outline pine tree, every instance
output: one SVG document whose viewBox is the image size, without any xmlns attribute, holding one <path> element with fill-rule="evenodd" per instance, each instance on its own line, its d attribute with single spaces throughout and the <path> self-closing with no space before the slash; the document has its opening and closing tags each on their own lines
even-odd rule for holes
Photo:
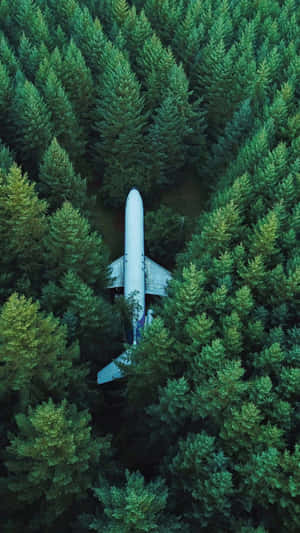
<svg viewBox="0 0 300 533">
<path fill-rule="evenodd" d="M 146 88 L 146 99 L 145 103 L 147 109 L 153 109 L 158 105 L 165 94 L 168 87 L 168 82 L 171 68 L 175 65 L 175 60 L 172 52 L 170 48 L 165 49 L 156 34 L 154 34 L 146 40 L 137 60 L 138 75 L 142 82 L 142 86 Z"/>
<path fill-rule="evenodd" d="M 124 37 L 126 45 L 126 50 L 128 50 L 130 55 L 130 64 L 133 71 L 138 73 L 137 59 L 140 55 L 145 42 L 154 34 L 150 23 L 145 14 L 144 10 L 138 15 L 136 11 L 136 6 L 132 4 L 132 6 L 123 22 L 121 26 L 122 34 Z"/>
<path fill-rule="evenodd" d="M 100 296 L 72 270 L 69 270 L 60 278 L 59 283 L 50 282 L 43 287 L 41 300 L 41 304 L 43 308 L 61 318 L 63 322 L 68 324 L 69 328 L 69 338 L 75 338 L 79 340 L 81 351 L 81 357 L 89 361 L 94 360 L 98 365 L 105 364 L 107 356 L 113 351 L 115 338 L 120 335 L 120 330 L 121 326 L 118 320 L 117 311 L 113 312 L 112 306 Z"/>
<path fill-rule="evenodd" d="M 64 201 L 68 201 L 76 208 L 84 209 L 87 203 L 86 180 L 82 179 L 80 175 L 75 173 L 73 166 L 65 150 L 58 143 L 55 136 L 45 153 L 40 166 L 39 175 L 38 191 L 47 199 L 50 209 L 54 210 L 61 206 Z"/>
<path fill-rule="evenodd" d="M 147 115 L 144 111 L 144 101 L 140 93 L 140 85 L 130 68 L 129 64 L 121 56 L 117 64 L 113 63 L 114 70 L 107 68 L 103 80 L 103 85 L 97 107 L 97 121 L 94 125 L 94 129 L 100 137 L 101 141 L 96 147 L 98 156 L 104 159 L 106 166 L 104 178 L 103 191 L 111 204 L 116 205 L 123 203 L 131 187 L 136 185 L 142 192 L 147 193 L 150 187 L 149 178 L 143 164 L 144 141 L 143 136 Z"/>
<path fill-rule="evenodd" d="M 19 62 L 9 44 L 3 32 L 0 32 L 0 59 L 7 69 L 8 73 L 12 76 L 16 75 L 17 70 L 21 68 Z"/>
<path fill-rule="evenodd" d="M 65 273 L 70 269 L 79 275 L 82 280 L 92 286 L 104 287 L 107 280 L 108 253 L 100 235 L 95 231 L 91 232 L 90 224 L 70 202 L 65 201 L 59 209 L 51 215 L 49 222 L 49 232 L 44 239 L 45 251 L 44 256 L 48 269 L 46 274 L 48 279 L 55 280 Z"/>
<path fill-rule="evenodd" d="M 12 112 L 13 90 L 12 82 L 9 76 L 6 66 L 0 61 L 0 108 L 1 130 L 1 135 L 4 141 L 11 141 L 12 125 Z"/>
<path fill-rule="evenodd" d="M 185 527 L 180 521 L 166 513 L 168 493 L 165 482 L 162 478 L 158 478 L 146 484 L 143 475 L 139 472 L 130 472 L 125 470 L 126 481 L 125 485 L 120 487 L 110 486 L 102 480 L 100 487 L 93 489 L 95 494 L 104 507 L 104 515 L 99 515 L 90 522 L 89 529 L 99 532 L 112 532 L 123 531 L 135 533 L 143 531 L 158 530 L 162 533 L 180 531 L 187 531 Z"/>
<path fill-rule="evenodd" d="M 38 67 L 39 59 L 39 53 L 37 47 L 33 45 L 31 41 L 27 37 L 23 31 L 20 41 L 20 44 L 18 50 L 18 56 L 22 69 L 28 80 L 32 82 L 34 81 L 35 74 Z"/>
<path fill-rule="evenodd" d="M 45 103 L 42 97 L 37 89 L 30 81 L 26 80 L 24 84 L 19 84 L 16 88 L 13 105 L 14 107 L 14 122 L 16 130 L 16 144 L 23 160 L 30 164 L 34 168 L 40 161 L 45 151 L 48 147 L 52 138 L 53 126 L 51 120 L 51 116 Z"/>
<path fill-rule="evenodd" d="M 62 326 L 59 321 L 51 315 L 46 316 L 40 309 L 40 302 L 32 302 L 32 298 L 26 299 L 24 295 L 13 293 L 3 306 L 0 314 L 1 332 L 1 396 L 7 395 L 11 396 L 13 392 L 18 393 L 17 408 L 23 411 L 29 405 L 35 405 L 52 393 L 54 397 L 60 399 L 68 394 L 68 387 L 78 385 L 88 372 L 82 367 L 73 367 L 73 361 L 79 358 L 79 346 L 75 343 L 67 348 L 67 335 L 66 326 Z"/>
<path fill-rule="evenodd" d="M 16 415 L 16 432 L 9 435 L 10 442 L 6 449 L 5 457 L 8 474 L 7 485 L 10 498 L 14 497 L 18 509 L 23 509 L 28 506 L 31 511 L 26 527 L 34 531 L 41 531 L 55 524 L 57 518 L 68 510 L 73 503 L 84 500 L 95 476 L 95 467 L 105 463 L 110 456 L 110 438 L 104 437 L 95 439 L 91 434 L 91 429 L 90 425 L 91 417 L 88 411 L 78 411 L 76 405 L 69 403 L 64 399 L 60 404 L 55 404 L 51 398 L 34 408 L 29 407 L 28 412 Z M 28 458 L 24 463 L 24 454 Z"/>
<path fill-rule="evenodd" d="M 10 169 L 7 176 L 1 176 L 0 183 L 0 194 L 1 214 L 0 225 L 2 249 L 1 252 L 1 261 L 8 269 L 12 268 L 27 274 L 33 279 L 39 270 L 41 265 L 42 257 L 42 245 L 46 230 L 46 219 L 45 215 L 47 206 L 46 202 L 39 199 L 35 191 L 35 184 L 28 181 L 27 173 L 23 176 L 20 168 L 15 163 Z"/>
<path fill-rule="evenodd" d="M 65 89 L 69 97 L 79 122 L 83 129 L 86 136 L 91 123 L 92 117 L 91 115 L 95 96 L 93 82 L 90 70 L 85 63 L 82 53 L 76 45 L 73 39 L 71 39 L 62 64 L 62 71 L 61 78 Z"/>
<path fill-rule="evenodd" d="M 192 129 L 189 125 L 189 121 L 192 116 L 192 110 L 188 100 L 189 95 L 188 86 L 188 81 L 182 68 L 174 65 L 169 72 L 169 81 L 168 88 L 165 92 L 165 97 L 153 118 L 153 124 L 149 129 L 147 137 L 147 146 L 149 143 L 149 153 L 148 155 L 153 162 L 153 167 L 152 172 L 158 184 L 162 184 L 171 180 L 177 170 L 183 167 L 186 160 L 187 151 L 184 142 L 188 134 L 193 133 Z"/>
<path fill-rule="evenodd" d="M 171 377 L 174 371 L 173 362 L 175 357 L 173 349 L 174 340 L 165 326 L 161 318 L 155 318 L 150 327 L 145 330 L 142 343 L 132 350 L 131 356 L 132 365 L 124 367 L 124 372 L 129 375 L 128 388 L 128 394 L 131 401 L 140 406 L 149 401 L 153 396 L 158 387 L 163 384 L 165 380 L 162 376 L 166 376 Z M 164 370 L 161 369 L 163 364 Z"/>
<path fill-rule="evenodd" d="M 82 130 L 76 117 L 70 101 L 62 85 L 46 57 L 40 64 L 39 69 L 36 75 L 36 84 L 43 95 L 46 103 L 51 113 L 56 138 L 63 148 L 66 150 L 73 161 L 77 161 L 83 154 L 85 150 L 85 142 L 82 136 Z"/>
<path fill-rule="evenodd" d="M 176 28 L 183 16 L 184 6 L 183 0 L 176 2 L 172 0 L 168 0 L 165 2 L 161 2 L 158 0 L 146 0 L 144 7 L 146 15 L 149 19 L 153 28 L 163 43 L 165 45 L 169 45 L 172 41 Z"/>
<path fill-rule="evenodd" d="M 87 7 L 81 9 L 78 7 L 74 14 L 73 27 L 72 35 L 77 45 L 83 54 L 86 64 L 90 69 L 94 79 L 98 76 L 103 73 L 104 65 L 101 63 L 105 45 L 107 42 L 107 38 L 103 31 L 102 24 L 97 17 L 94 21 Z"/>
<path fill-rule="evenodd" d="M 0 140 L 0 170 L 1 168 L 5 175 L 6 174 L 8 173 L 14 162 L 14 154 L 7 146 L 2 143 L 1 138 Z"/>
</svg>

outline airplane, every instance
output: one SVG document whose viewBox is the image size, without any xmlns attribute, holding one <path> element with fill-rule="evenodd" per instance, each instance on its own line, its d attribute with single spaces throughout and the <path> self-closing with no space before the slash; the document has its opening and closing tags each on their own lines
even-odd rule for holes
<svg viewBox="0 0 300 533">
<path fill-rule="evenodd" d="M 169 271 L 144 255 L 144 214 L 142 197 L 136 188 L 132 188 L 127 197 L 125 211 L 125 251 L 124 255 L 112 262 L 110 266 L 112 270 L 112 281 L 107 288 L 113 288 L 124 287 L 124 294 L 125 298 L 131 297 L 136 305 L 136 309 L 133 314 L 132 325 L 132 344 L 135 345 L 139 342 L 142 328 L 150 324 L 152 320 L 152 309 L 148 310 L 147 316 L 145 316 L 145 294 L 165 296 L 166 292 L 166 287 L 172 276 Z M 97 383 L 102 384 L 123 377 L 123 373 L 115 362 L 121 362 L 124 364 L 130 364 L 129 350 L 128 349 L 97 373 Z"/>
</svg>

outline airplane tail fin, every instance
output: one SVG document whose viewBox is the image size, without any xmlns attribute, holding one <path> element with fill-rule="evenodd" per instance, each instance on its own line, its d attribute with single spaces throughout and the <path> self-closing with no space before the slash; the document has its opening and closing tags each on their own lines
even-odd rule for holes
<svg viewBox="0 0 300 533">
<path fill-rule="evenodd" d="M 116 362 L 120 362 L 124 364 L 130 364 L 130 361 L 128 357 L 129 353 L 128 349 L 97 373 L 97 383 L 102 384 L 123 377 L 123 373 L 117 365 Z"/>
</svg>

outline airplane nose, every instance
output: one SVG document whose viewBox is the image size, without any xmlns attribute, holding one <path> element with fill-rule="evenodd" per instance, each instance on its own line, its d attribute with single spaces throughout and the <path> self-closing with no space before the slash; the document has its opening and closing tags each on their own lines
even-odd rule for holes
<svg viewBox="0 0 300 533">
<path fill-rule="evenodd" d="M 137 188 L 132 188 L 128 194 L 126 202 L 126 204 L 131 203 L 142 204 L 142 198 Z"/>
</svg>

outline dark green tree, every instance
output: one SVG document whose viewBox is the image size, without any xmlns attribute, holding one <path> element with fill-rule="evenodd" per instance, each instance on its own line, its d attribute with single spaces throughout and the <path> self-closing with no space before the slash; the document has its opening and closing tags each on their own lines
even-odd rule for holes
<svg viewBox="0 0 300 533">
<path fill-rule="evenodd" d="M 46 151 L 40 165 L 39 174 L 39 182 L 37 187 L 42 196 L 46 198 L 49 204 L 50 209 L 54 210 L 61 206 L 64 201 L 69 201 L 75 207 L 83 209 L 87 206 L 87 201 L 86 180 L 76 173 L 66 151 L 60 146 L 55 136 L 49 147 Z"/>
<path fill-rule="evenodd" d="M 172 265 L 176 255 L 182 248 L 185 241 L 187 229 L 187 219 L 179 214 L 174 212 L 172 208 L 162 205 L 156 211 L 148 211 L 145 216 L 145 240 L 147 253 L 150 257 L 166 266 L 166 267 Z"/>
<path fill-rule="evenodd" d="M 60 81 L 54 71 L 54 67 L 51 67 L 51 61 L 46 58 L 40 63 L 39 69 L 36 75 L 36 84 L 43 95 L 46 103 L 51 113 L 56 138 L 61 145 L 68 153 L 73 162 L 81 158 L 85 150 L 85 142 L 82 136 L 82 129 L 79 124 L 71 103 Z"/>
<path fill-rule="evenodd" d="M 53 126 L 51 120 L 51 115 L 44 100 L 36 87 L 30 81 L 26 81 L 17 85 L 13 103 L 14 111 L 14 124 L 16 129 L 15 138 L 15 143 L 23 161 L 30 165 L 34 169 L 41 160 L 44 153 L 51 141 L 53 133 Z"/>
<path fill-rule="evenodd" d="M 92 110 L 94 105 L 95 95 L 95 91 L 90 70 L 87 66 L 80 50 L 76 45 L 73 39 L 71 39 L 62 64 L 61 79 L 72 104 L 80 125 L 83 129 L 86 136 L 91 125 L 92 115 Z"/>
<path fill-rule="evenodd" d="M 103 186 L 103 196 L 113 205 L 119 206 L 123 203 L 131 187 L 136 185 L 145 195 L 151 187 L 150 181 L 151 177 L 143 162 L 144 143 L 143 134 L 146 123 L 147 115 L 144 110 L 144 100 L 140 93 L 140 85 L 127 62 L 120 54 L 112 49 L 111 68 L 107 68 L 103 80 L 103 86 L 100 92 L 97 109 L 97 121 L 93 128 L 98 134 L 101 140 L 95 147 L 97 157 L 103 158 L 106 164 Z"/>
<path fill-rule="evenodd" d="M 96 286 L 101 288 L 105 287 L 108 277 L 108 252 L 106 246 L 103 242 L 102 237 L 95 231 L 91 231 L 90 225 L 86 219 L 80 214 L 79 210 L 73 207 L 70 202 L 65 201 L 60 209 L 51 215 L 49 222 L 49 231 L 44 240 L 44 257 L 47 267 L 47 278 L 54 281 L 58 279 L 70 269 L 74 272 L 78 274 L 80 278 L 91 286 Z"/>
<path fill-rule="evenodd" d="M 22 69 L 28 80 L 32 82 L 34 81 L 35 74 L 37 70 L 39 62 L 39 52 L 36 46 L 32 44 L 32 43 L 27 37 L 23 31 L 21 36 L 20 43 L 18 49 L 18 58 L 22 67 Z"/>
</svg>

